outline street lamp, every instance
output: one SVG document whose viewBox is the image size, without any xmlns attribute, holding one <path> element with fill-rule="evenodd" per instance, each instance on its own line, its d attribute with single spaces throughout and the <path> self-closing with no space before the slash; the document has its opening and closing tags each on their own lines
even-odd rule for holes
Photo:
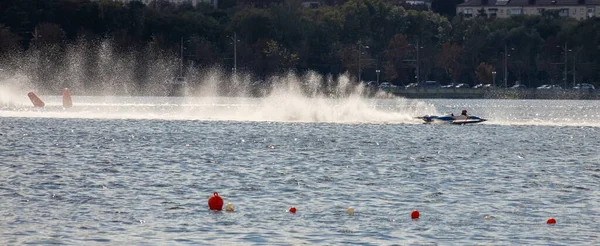
<svg viewBox="0 0 600 246">
<path fill-rule="evenodd" d="M 415 78 L 417 83 L 421 82 L 420 81 L 420 49 L 422 49 L 425 47 L 421 46 L 420 45 L 420 41 L 418 38 L 417 41 L 416 45 L 414 44 L 409 44 L 406 46 L 404 47 L 414 47 L 416 50 L 417 55 L 416 59 L 404 60 L 405 61 L 415 62 L 415 70 L 416 68 L 415 74 Z"/>
<path fill-rule="evenodd" d="M 377 84 L 379 84 L 379 75 L 381 71 L 378 69 L 376 70 L 377 78 Z"/>
<path fill-rule="evenodd" d="M 576 81 L 576 67 L 577 57 L 580 50 L 578 50 L 573 52 L 573 66 L 572 64 L 573 68 L 572 70 L 573 76 L 573 87 L 575 87 Z"/>
<path fill-rule="evenodd" d="M 233 73 L 236 74 L 237 70 L 237 42 L 241 41 L 237 39 L 237 34 L 238 33 L 234 32 L 234 36 L 232 37 L 230 37 L 233 43 L 234 51 L 234 65 L 232 69 Z"/>
<path fill-rule="evenodd" d="M 510 57 L 510 55 L 508 52 L 508 47 L 506 43 L 504 46 L 504 88 L 507 88 L 508 82 L 507 84 L 508 68 L 508 57 Z M 511 48 L 512 51 L 514 51 L 514 48 Z"/>
<path fill-rule="evenodd" d="M 496 74 L 496 71 L 492 71 L 493 79 L 493 88 L 497 87 L 495 85 Z"/>
<path fill-rule="evenodd" d="M 420 44 L 420 39 L 417 39 L 417 43 L 416 47 L 417 51 L 417 58 L 416 75 L 417 83 L 420 83 L 420 49 L 424 47 L 421 47 Z"/>
<path fill-rule="evenodd" d="M 571 50 L 568 50 L 568 45 L 566 41 L 564 47 L 558 46 L 556 47 L 562 49 L 564 53 L 564 73 L 563 78 L 565 89 L 567 86 L 567 73 L 568 73 L 567 69 L 568 59 L 568 54 L 567 52 Z"/>
<path fill-rule="evenodd" d="M 179 77 L 183 77 L 183 57 L 184 47 L 183 43 L 184 39 L 182 35 L 180 42 L 180 55 L 179 64 L 180 62 L 179 71 Z"/>
<path fill-rule="evenodd" d="M 362 48 L 367 49 L 370 47 L 368 46 L 363 46 L 359 41 L 358 48 L 358 81 L 360 84 L 361 80 L 361 72 L 362 74 L 361 66 L 361 62 Z"/>
<path fill-rule="evenodd" d="M 501 52 L 502 55 L 503 53 L 504 59 L 504 80 L 504 88 L 507 88 L 508 86 L 508 58 L 512 55 L 507 51 L 509 50 L 507 44 L 505 44 L 504 47 L 504 52 Z M 511 52 L 512 51 L 516 50 L 514 48 L 510 48 Z"/>
</svg>

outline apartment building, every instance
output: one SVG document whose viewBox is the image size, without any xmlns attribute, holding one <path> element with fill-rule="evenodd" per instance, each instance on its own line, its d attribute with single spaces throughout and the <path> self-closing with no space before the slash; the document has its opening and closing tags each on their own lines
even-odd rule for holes
<svg viewBox="0 0 600 246">
<path fill-rule="evenodd" d="M 566 16 L 581 20 L 594 17 L 600 17 L 600 0 L 465 0 L 466 1 L 456 7 L 457 14 L 461 14 L 467 17 L 471 17 L 483 14 L 487 15 L 488 17 L 505 18 L 515 15 L 540 15 L 545 11 L 553 10 L 558 11 L 560 16 Z"/>
<path fill-rule="evenodd" d="M 403 0 L 406 4 L 419 5 L 427 5 L 428 8 L 431 8 L 432 0 Z"/>
<path fill-rule="evenodd" d="M 394 5 L 400 6 L 401 5 L 425 5 L 429 8 L 431 8 L 432 2 L 434 0 L 384 0 L 384 1 Z"/>
<path fill-rule="evenodd" d="M 190 3 L 195 7 L 199 3 L 205 2 L 217 7 L 218 3 L 218 0 L 166 0 L 169 2 L 177 4 Z M 113 0 L 115 1 L 128 2 L 135 1 L 139 1 L 147 5 L 153 1 L 155 0 Z"/>
</svg>

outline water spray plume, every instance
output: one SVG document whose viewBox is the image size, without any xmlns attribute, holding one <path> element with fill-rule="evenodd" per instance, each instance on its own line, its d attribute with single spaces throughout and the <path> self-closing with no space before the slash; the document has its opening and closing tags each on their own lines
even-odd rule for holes
<svg viewBox="0 0 600 246">
<path fill-rule="evenodd" d="M 34 49 L 10 58 L 9 64 L 13 64 L 0 79 L 1 110 L 0 115 L 24 117 L 123 118 L 146 119 L 259 121 L 294 122 L 375 123 L 419 123 L 411 117 L 427 112 L 436 112 L 433 106 L 422 102 L 395 97 L 383 92 L 375 92 L 353 82 L 347 74 L 325 77 L 313 72 L 300 75 L 291 72 L 283 75 L 261 79 L 239 72 L 234 75 L 222 72 L 227 69 L 218 67 L 198 69 L 190 66 L 185 69 L 188 86 L 185 97 L 165 97 L 167 89 L 165 83 L 179 72 L 176 55 L 167 55 L 151 47 L 136 51 L 124 52 L 113 47 L 110 41 L 87 41 L 83 39 L 68 47 L 62 62 L 51 62 L 49 58 L 62 57 L 54 54 L 58 49 L 39 50 Z M 30 110 L 31 104 L 25 95 L 33 90 L 40 98 L 44 98 L 46 106 L 44 110 Z M 62 112 L 63 106 L 68 109 L 70 96 L 76 97 L 72 108 L 67 112 Z M 70 92 L 59 96 L 62 88 L 69 88 Z M 130 97 L 140 95 L 146 97 Z"/>
</svg>

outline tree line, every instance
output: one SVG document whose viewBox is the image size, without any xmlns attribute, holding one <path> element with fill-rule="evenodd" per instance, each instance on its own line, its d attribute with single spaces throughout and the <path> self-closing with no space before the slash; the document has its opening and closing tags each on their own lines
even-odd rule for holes
<svg viewBox="0 0 600 246">
<path fill-rule="evenodd" d="M 93 64 L 99 40 L 111 40 L 112 48 L 119 52 L 136 54 L 135 67 L 139 74 L 137 83 L 144 83 L 144 74 L 150 61 L 146 54 L 149 48 L 178 57 L 183 45 L 185 62 L 199 69 L 217 66 L 229 71 L 236 64 L 238 70 L 262 77 L 292 71 L 300 73 L 312 71 L 325 75 L 337 76 L 347 73 L 356 79 L 390 81 L 394 84 L 403 85 L 420 80 L 435 80 L 444 83 L 503 84 L 506 70 L 507 86 L 518 82 L 530 86 L 545 84 L 570 85 L 573 81 L 589 83 L 600 82 L 600 22 L 598 17 L 580 21 L 559 16 L 558 12 L 547 11 L 537 16 L 518 15 L 507 19 L 489 18 L 481 14 L 475 17 L 453 16 L 453 12 L 439 13 L 415 7 L 394 5 L 391 1 L 375 0 L 328 1 L 318 8 L 303 7 L 300 0 L 268 1 L 244 1 L 222 0 L 218 8 L 202 3 L 195 7 L 189 3 L 176 5 L 162 0 L 154 1 L 147 5 L 137 1 L 123 2 L 108 0 L 5 0 L 0 3 L 0 61 L 35 49 L 50 53 L 44 60 L 50 64 L 59 64 L 66 47 L 82 41 L 91 57 L 84 62 Z"/>
</svg>

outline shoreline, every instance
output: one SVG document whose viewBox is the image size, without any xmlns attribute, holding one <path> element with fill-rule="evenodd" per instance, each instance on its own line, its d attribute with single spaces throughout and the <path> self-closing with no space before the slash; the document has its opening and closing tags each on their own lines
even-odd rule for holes
<svg viewBox="0 0 600 246">
<path fill-rule="evenodd" d="M 408 98 L 434 98 L 457 99 L 536 99 L 567 100 L 600 100 L 600 93 L 594 90 L 549 90 L 527 89 L 480 89 L 466 88 L 436 89 L 412 88 L 404 89 L 402 88 L 388 91 L 397 96 Z"/>
</svg>

